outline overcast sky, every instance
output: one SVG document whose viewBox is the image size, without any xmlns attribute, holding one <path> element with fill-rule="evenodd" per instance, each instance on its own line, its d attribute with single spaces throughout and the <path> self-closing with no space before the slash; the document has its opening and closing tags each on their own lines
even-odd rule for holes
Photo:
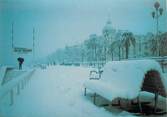
<svg viewBox="0 0 167 117">
<path fill-rule="evenodd" d="M 136 34 L 144 34 L 151 31 L 154 31 L 154 23 L 151 17 L 152 7 L 155 0 L 0 0 L 1 20 L 1 26 L 0 30 L 1 40 L 3 40 L 3 48 L 7 49 L 11 44 L 11 25 L 14 21 L 14 40 L 15 46 L 20 46 L 25 47 L 32 48 L 32 28 L 35 27 L 36 31 L 36 46 L 37 56 L 41 57 L 51 53 L 57 49 L 65 46 L 66 45 L 72 45 L 83 42 L 90 34 L 94 33 L 100 35 L 105 24 L 109 16 L 112 21 L 113 27 L 117 29 L 129 30 Z"/>
</svg>

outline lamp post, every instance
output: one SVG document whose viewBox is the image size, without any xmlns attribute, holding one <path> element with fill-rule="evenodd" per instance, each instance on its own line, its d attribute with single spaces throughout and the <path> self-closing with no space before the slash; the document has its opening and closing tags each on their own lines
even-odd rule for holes
<svg viewBox="0 0 167 117">
<path fill-rule="evenodd" d="M 154 20 L 155 18 L 156 22 L 156 44 L 158 52 L 157 52 L 160 57 L 160 49 L 159 36 L 159 18 L 162 16 L 163 12 L 163 8 L 160 7 L 160 4 L 157 0 L 157 3 L 156 1 L 154 5 L 155 11 L 152 12 L 152 16 Z"/>
<path fill-rule="evenodd" d="M 33 28 L 33 63 L 35 60 L 35 28 Z"/>
<path fill-rule="evenodd" d="M 12 51 L 13 53 L 14 45 L 14 22 L 12 22 L 12 24 L 11 34 L 12 44 Z"/>
</svg>

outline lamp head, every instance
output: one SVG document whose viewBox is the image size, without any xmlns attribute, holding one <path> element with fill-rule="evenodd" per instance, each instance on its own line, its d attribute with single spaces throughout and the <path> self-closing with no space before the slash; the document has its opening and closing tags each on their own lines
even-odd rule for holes
<svg viewBox="0 0 167 117">
<path fill-rule="evenodd" d="M 157 0 L 157 2 L 155 2 L 154 6 L 156 10 L 158 10 L 160 6 L 160 4 Z"/>
<path fill-rule="evenodd" d="M 163 8 L 160 8 L 159 11 L 160 15 L 164 14 L 163 13 Z"/>
<path fill-rule="evenodd" d="M 152 12 L 152 17 L 155 18 L 155 12 Z"/>
</svg>

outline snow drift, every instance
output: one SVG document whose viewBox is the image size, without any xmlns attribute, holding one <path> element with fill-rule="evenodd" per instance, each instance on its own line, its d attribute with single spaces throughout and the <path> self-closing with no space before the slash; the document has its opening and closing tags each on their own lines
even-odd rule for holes
<svg viewBox="0 0 167 117">
<path fill-rule="evenodd" d="M 162 75 L 162 71 L 160 65 L 156 61 L 152 60 L 130 60 L 128 61 L 115 61 L 107 63 L 104 68 L 104 71 L 100 80 L 90 80 L 85 82 L 84 84 L 85 88 L 89 89 L 93 91 L 107 99 L 111 101 L 116 98 L 121 97 L 119 98 L 133 99 L 137 97 L 139 95 L 140 91 L 147 91 L 153 93 L 157 91 L 160 95 L 166 97 L 167 92 L 165 91 L 167 90 L 166 81 Z M 149 79 L 149 77 L 153 77 L 152 80 L 147 80 L 145 79 Z M 148 86 L 150 83 L 155 85 Z M 152 76 L 148 76 L 151 72 Z M 158 80 L 158 88 L 156 84 Z"/>
</svg>

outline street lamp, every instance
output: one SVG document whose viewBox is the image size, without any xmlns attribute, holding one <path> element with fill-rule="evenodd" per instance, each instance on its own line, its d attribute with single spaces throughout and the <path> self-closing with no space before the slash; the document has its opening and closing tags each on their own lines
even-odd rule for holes
<svg viewBox="0 0 167 117">
<path fill-rule="evenodd" d="M 156 39 L 157 45 L 156 43 L 157 47 L 159 56 L 160 56 L 160 47 L 158 38 L 159 34 L 159 17 L 162 16 L 163 12 L 163 8 L 160 8 L 160 4 L 157 0 L 157 3 L 156 1 L 154 5 L 155 11 L 152 12 L 152 16 L 154 20 L 155 18 L 156 22 L 156 37 L 157 41 Z"/>
<path fill-rule="evenodd" d="M 33 28 L 33 63 L 35 60 L 35 28 Z"/>
</svg>

